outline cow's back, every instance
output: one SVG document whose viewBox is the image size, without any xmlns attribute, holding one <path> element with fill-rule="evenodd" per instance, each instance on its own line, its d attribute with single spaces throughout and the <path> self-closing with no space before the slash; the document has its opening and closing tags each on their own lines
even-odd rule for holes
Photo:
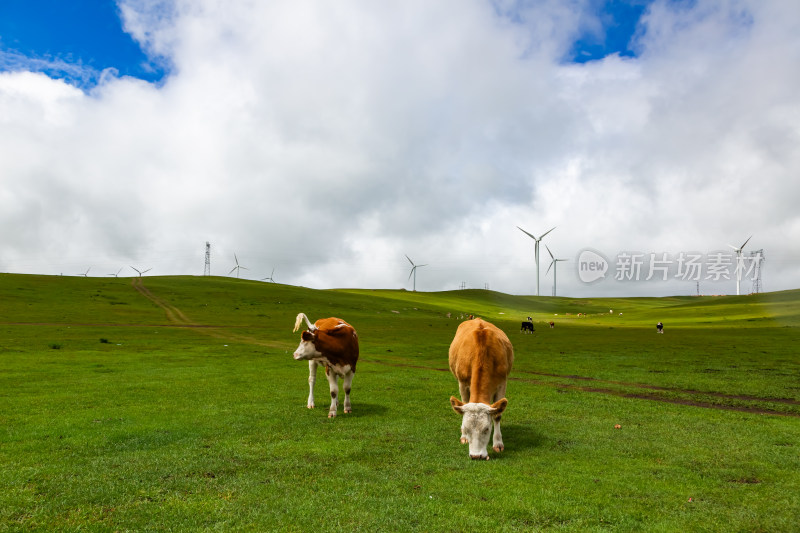
<svg viewBox="0 0 800 533">
<path fill-rule="evenodd" d="M 317 349 L 321 352 L 334 364 L 350 364 L 354 371 L 359 355 L 358 337 L 354 328 L 343 320 L 333 317 L 317 320 L 314 325 L 317 329 L 317 339 L 315 343 Z"/>
<path fill-rule="evenodd" d="M 460 324 L 449 350 L 449 364 L 451 371 L 458 381 L 470 385 L 470 401 L 488 401 L 500 383 L 506 381 L 513 364 L 513 348 L 510 341 L 504 332 L 489 322 L 477 318 Z"/>
</svg>

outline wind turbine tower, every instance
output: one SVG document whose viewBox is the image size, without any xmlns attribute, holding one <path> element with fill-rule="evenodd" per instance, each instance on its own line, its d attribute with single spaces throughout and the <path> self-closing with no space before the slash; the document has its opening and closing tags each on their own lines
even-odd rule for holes
<svg viewBox="0 0 800 533">
<path fill-rule="evenodd" d="M 553 291 L 552 295 L 557 296 L 557 263 L 560 261 L 566 261 L 569 259 L 555 258 L 552 253 L 546 245 L 546 248 L 552 260 L 550 265 L 547 270 L 546 275 L 552 267 L 554 272 Z"/>
<path fill-rule="evenodd" d="M 426 264 L 420 265 L 416 265 L 406 254 L 406 257 L 411 264 L 412 268 L 410 272 L 409 279 L 411 279 L 412 275 L 414 280 L 413 282 L 413 290 L 415 293 L 416 289 L 415 285 L 416 283 L 416 272 L 417 268 L 425 266 L 427 266 Z"/>
<path fill-rule="evenodd" d="M 540 296 L 539 275 L 539 249 L 540 241 L 549 233 L 555 229 L 555 226 L 543 234 L 538 238 L 532 234 L 517 226 L 521 231 L 530 237 L 535 240 L 535 253 L 536 275 L 536 295 Z"/>
<path fill-rule="evenodd" d="M 736 276 L 736 294 L 740 296 L 740 286 L 743 268 L 744 268 L 742 252 L 747 242 L 752 238 L 752 234 L 740 247 L 736 247 L 732 245 L 727 245 L 735 251 L 736 255 L 736 270 L 735 268 Z"/>
<path fill-rule="evenodd" d="M 205 257 L 204 276 L 211 276 L 210 257 L 210 253 L 211 247 L 210 242 L 207 241 L 205 247 Z"/>
</svg>

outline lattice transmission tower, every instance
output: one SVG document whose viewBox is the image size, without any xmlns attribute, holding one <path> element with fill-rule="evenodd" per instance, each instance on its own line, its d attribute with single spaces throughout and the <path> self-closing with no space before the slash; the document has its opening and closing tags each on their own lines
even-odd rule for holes
<svg viewBox="0 0 800 533">
<path fill-rule="evenodd" d="M 210 253 L 211 247 L 210 242 L 206 242 L 205 261 L 204 272 L 204 276 L 210 276 L 211 274 L 210 257 Z"/>
<path fill-rule="evenodd" d="M 765 259 L 763 248 L 750 253 L 753 263 L 753 282 L 752 293 L 761 293 L 763 289 L 762 284 L 762 264 Z"/>
</svg>

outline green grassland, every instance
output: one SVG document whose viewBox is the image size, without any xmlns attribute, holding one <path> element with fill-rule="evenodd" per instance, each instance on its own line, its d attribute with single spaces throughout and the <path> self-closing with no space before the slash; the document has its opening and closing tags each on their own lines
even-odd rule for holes
<svg viewBox="0 0 800 533">
<path fill-rule="evenodd" d="M 0 531 L 758 531 L 798 531 L 800 514 L 800 291 L 733 297 L 626 298 L 536 298 L 473 290 L 436 293 L 378 290 L 318 290 L 217 277 L 90 278 L 0 275 Z M 489 461 L 471 461 L 459 439 L 460 420 L 447 401 L 459 388 L 447 369 L 447 349 L 463 314 L 491 320 L 510 336 L 516 356 L 502 425 L 506 450 Z M 352 391 L 353 413 L 329 420 L 327 382 L 318 379 L 315 410 L 306 410 L 308 365 L 291 359 L 299 334 L 291 332 L 296 314 L 303 311 L 312 319 L 338 315 L 358 329 L 362 351 Z M 533 316 L 537 332 L 527 336 L 518 330 L 525 317 Z M 665 322 L 665 334 L 655 334 L 657 321 Z"/>
</svg>

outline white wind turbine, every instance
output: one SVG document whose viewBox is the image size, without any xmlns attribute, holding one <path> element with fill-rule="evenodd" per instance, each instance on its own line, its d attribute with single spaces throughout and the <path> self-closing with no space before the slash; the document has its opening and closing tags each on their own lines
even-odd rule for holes
<svg viewBox="0 0 800 533">
<path fill-rule="evenodd" d="M 145 270 L 141 270 L 131 266 L 130 268 L 131 268 L 136 271 L 139 275 L 139 277 L 142 277 L 143 274 L 153 269 L 151 268 L 149 268 Z"/>
<path fill-rule="evenodd" d="M 550 265 L 547 270 L 546 275 L 552 267 L 554 272 L 553 291 L 553 296 L 556 296 L 557 290 L 556 292 L 557 284 L 557 263 L 560 261 L 567 261 L 568 259 L 555 258 L 552 253 L 546 245 L 546 248 L 552 260 Z"/>
<path fill-rule="evenodd" d="M 249 268 L 241 266 L 238 261 L 238 257 L 234 254 L 236 266 L 229 272 L 229 275 L 235 271 L 237 272 L 237 278 L 239 278 L 239 273 L 241 269 L 243 269 L 247 270 Z"/>
<path fill-rule="evenodd" d="M 539 245 L 541 240 L 549 233 L 555 229 L 555 226 L 540 236 L 542 237 L 537 238 L 532 234 L 517 226 L 521 231 L 530 237 L 535 240 L 535 252 L 536 274 L 536 284 L 537 296 L 541 295 L 540 294 L 539 283 Z"/>
<path fill-rule="evenodd" d="M 120 272 L 121 272 L 122 268 L 120 268 L 116 274 L 109 274 L 109 276 L 118 277 Z"/>
<path fill-rule="evenodd" d="M 88 277 L 88 273 L 91 268 L 90 266 L 84 273 L 78 274 L 78 276 Z"/>
<path fill-rule="evenodd" d="M 427 264 L 419 265 L 414 264 L 414 262 L 406 255 L 405 255 L 408 260 L 411 263 L 412 267 L 409 277 L 410 280 L 412 276 L 412 274 L 414 279 L 413 284 L 413 291 L 416 291 L 416 272 L 417 268 L 425 266 L 427 266 Z"/>
<path fill-rule="evenodd" d="M 736 274 L 736 288 L 737 290 L 736 294 L 740 296 L 740 285 L 742 273 L 743 266 L 743 260 L 742 253 L 744 248 L 747 243 L 752 237 L 752 234 L 740 247 L 736 247 L 732 245 L 727 245 L 735 251 L 737 259 Z"/>
<path fill-rule="evenodd" d="M 275 269 L 273 268 L 272 272 L 269 277 L 263 278 L 262 277 L 262 281 L 269 281 L 273 283 L 275 283 L 275 282 L 273 278 L 274 272 Z"/>
</svg>

